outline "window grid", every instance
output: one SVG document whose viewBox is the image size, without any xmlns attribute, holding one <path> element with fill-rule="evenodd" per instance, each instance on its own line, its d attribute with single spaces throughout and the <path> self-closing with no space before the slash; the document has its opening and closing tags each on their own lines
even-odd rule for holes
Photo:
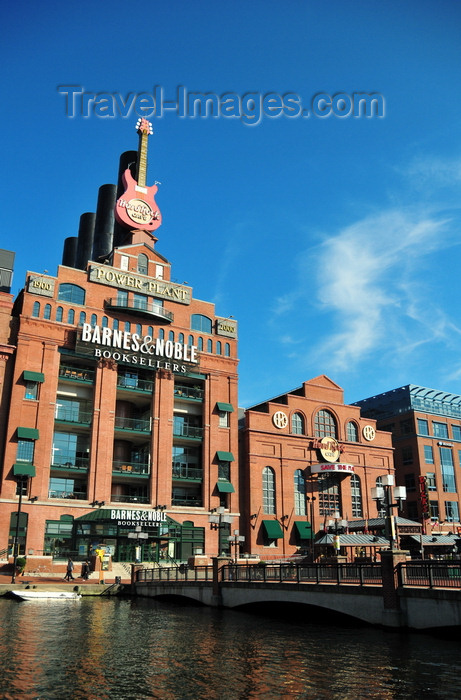
<svg viewBox="0 0 461 700">
<path fill-rule="evenodd" d="M 315 433 L 316 437 L 331 437 L 336 438 L 337 433 L 336 428 L 336 422 L 333 415 L 329 411 L 325 410 L 319 410 L 315 418 Z"/>
<path fill-rule="evenodd" d="M 306 513 L 306 486 L 305 481 L 302 470 L 299 469 L 294 472 L 294 494 L 295 514 L 304 516 Z"/>
<path fill-rule="evenodd" d="M 275 495 L 275 475 L 273 469 L 269 467 L 265 467 L 263 471 L 263 514 L 276 514 Z"/>
</svg>

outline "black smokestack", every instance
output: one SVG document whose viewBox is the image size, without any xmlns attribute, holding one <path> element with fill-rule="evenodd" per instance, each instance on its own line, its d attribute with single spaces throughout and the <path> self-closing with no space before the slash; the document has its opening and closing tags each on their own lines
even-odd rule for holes
<svg viewBox="0 0 461 700">
<path fill-rule="evenodd" d="M 91 257 L 93 246 L 93 241 L 95 226 L 95 222 L 96 214 L 87 212 L 81 215 L 80 220 L 75 265 L 77 269 L 85 270 L 88 262 Z"/>
<path fill-rule="evenodd" d="M 92 259 L 97 261 L 108 257 L 112 250 L 114 235 L 114 213 L 117 196 L 117 185 L 107 184 L 99 187 L 95 227 Z"/>
<path fill-rule="evenodd" d="M 78 238 L 76 237 L 69 237 L 65 239 L 64 243 L 62 261 L 62 265 L 69 267 L 75 267 L 77 250 Z"/>
</svg>

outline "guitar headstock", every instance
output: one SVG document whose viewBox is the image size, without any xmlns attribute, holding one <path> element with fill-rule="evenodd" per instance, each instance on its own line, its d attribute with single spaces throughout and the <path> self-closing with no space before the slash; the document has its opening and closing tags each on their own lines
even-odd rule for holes
<svg viewBox="0 0 461 700">
<path fill-rule="evenodd" d="M 142 133 L 149 135 L 153 135 L 153 128 L 151 122 L 144 118 L 139 118 L 136 124 L 136 131 L 141 134 Z"/>
</svg>

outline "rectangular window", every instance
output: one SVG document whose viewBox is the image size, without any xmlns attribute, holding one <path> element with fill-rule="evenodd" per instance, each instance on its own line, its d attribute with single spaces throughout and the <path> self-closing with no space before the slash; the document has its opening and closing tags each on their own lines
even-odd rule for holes
<svg viewBox="0 0 461 700">
<path fill-rule="evenodd" d="M 163 265 L 157 264 L 155 266 L 155 277 L 158 279 L 163 279 L 164 277 L 164 269 Z"/>
<path fill-rule="evenodd" d="M 416 489 L 416 485 L 414 472 L 409 474 L 407 474 L 404 476 L 406 491 L 409 492 L 414 492 Z"/>
<path fill-rule="evenodd" d="M 413 432 L 413 426 L 412 421 L 411 419 L 407 419 L 405 420 L 400 422 L 400 430 L 402 435 L 404 435 L 409 434 Z"/>
<path fill-rule="evenodd" d="M 229 416 L 230 414 L 226 411 L 219 411 L 218 416 L 219 414 L 219 424 L 218 422 L 219 427 L 229 428 Z"/>
<path fill-rule="evenodd" d="M 402 448 L 402 461 L 404 465 L 413 463 L 413 455 L 412 448 L 411 446 L 407 446 Z"/>
<path fill-rule="evenodd" d="M 135 293 L 133 298 L 133 302 L 134 308 L 142 310 L 147 310 L 148 308 L 148 297 L 144 295 L 137 293 Z"/>
<path fill-rule="evenodd" d="M 439 506 L 438 501 L 430 501 L 430 511 L 431 519 L 434 520 L 438 520 L 439 518 Z"/>
<path fill-rule="evenodd" d="M 417 502 L 413 501 L 411 501 L 406 503 L 406 513 L 408 518 L 415 521 L 418 520 L 418 507 Z"/>
<path fill-rule="evenodd" d="M 445 506 L 446 520 L 450 522 L 459 522 L 459 509 L 458 502 L 454 501 L 446 501 Z"/>
<path fill-rule="evenodd" d="M 417 420 L 417 424 L 418 434 L 421 435 L 428 436 L 429 434 L 428 420 L 418 418 Z"/>
<path fill-rule="evenodd" d="M 436 489 L 436 482 L 435 473 L 431 473 L 427 472 L 426 475 L 426 481 L 428 490 L 433 491 L 437 490 Z"/>
<path fill-rule="evenodd" d="M 225 480 L 230 481 L 230 462 L 224 462 L 220 461 L 219 463 L 218 461 L 218 479 L 222 479 Z"/>
<path fill-rule="evenodd" d="M 38 382 L 32 381 L 26 381 L 25 384 L 26 387 L 25 392 L 25 399 L 30 399 L 34 400 L 37 399 L 38 395 Z"/>
<path fill-rule="evenodd" d="M 126 271 L 129 269 L 129 257 L 125 255 L 121 255 L 120 260 L 120 269 Z"/>
<path fill-rule="evenodd" d="M 35 441 L 27 439 L 18 439 L 16 462 L 22 462 L 33 463 L 34 455 L 34 451 Z"/>
<path fill-rule="evenodd" d="M 428 445 L 424 445 L 424 455 L 425 463 L 430 464 L 434 464 L 433 450 L 432 446 Z"/>
<path fill-rule="evenodd" d="M 460 440 L 461 442 L 461 426 L 456 425 L 452 425 L 452 431 L 453 439 L 456 440 Z"/>
<path fill-rule="evenodd" d="M 341 512 L 340 504 L 339 485 L 337 480 L 333 477 L 326 475 L 319 475 L 318 483 L 319 495 L 319 512 L 321 516 L 330 515 L 336 511 Z"/>
<path fill-rule="evenodd" d="M 446 447 L 439 447 L 443 486 L 443 491 L 448 492 L 456 492 L 456 485 L 455 480 L 453 459 L 452 450 Z"/>
<path fill-rule="evenodd" d="M 432 425 L 433 427 L 433 433 L 434 437 L 445 439 L 448 439 L 448 424 L 444 423 L 433 421 Z"/>
</svg>

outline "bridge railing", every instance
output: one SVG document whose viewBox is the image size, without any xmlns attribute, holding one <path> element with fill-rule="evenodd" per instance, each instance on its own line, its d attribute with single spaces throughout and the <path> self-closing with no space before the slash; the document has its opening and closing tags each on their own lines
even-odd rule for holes
<svg viewBox="0 0 461 700">
<path fill-rule="evenodd" d="M 254 583 L 261 582 L 268 582 L 281 583 L 285 582 L 306 583 L 322 583 L 368 585 L 381 585 L 382 581 L 381 570 L 381 565 L 372 563 L 362 564 L 340 563 L 336 564 L 276 564 L 254 565 L 239 565 L 231 564 L 223 566 L 220 571 L 221 581 Z"/>
<path fill-rule="evenodd" d="M 146 568 L 138 571 L 136 577 L 137 582 L 160 582 L 189 581 L 193 582 L 204 581 L 213 581 L 213 567 L 209 566 L 199 566 L 191 568 L 184 564 L 180 564 L 173 567 Z"/>
<path fill-rule="evenodd" d="M 402 563 L 397 567 L 398 587 L 413 587 L 418 586 L 428 588 L 461 588 L 461 561 L 450 562 L 436 561 L 424 562 L 420 561 Z"/>
</svg>

